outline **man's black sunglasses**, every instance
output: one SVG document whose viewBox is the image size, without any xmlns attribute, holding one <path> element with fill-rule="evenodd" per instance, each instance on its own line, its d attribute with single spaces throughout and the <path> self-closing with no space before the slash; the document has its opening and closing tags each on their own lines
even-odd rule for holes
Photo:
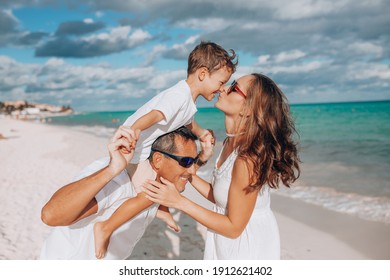
<svg viewBox="0 0 390 280">
<path fill-rule="evenodd" d="M 151 149 L 152 152 L 158 152 L 171 158 L 175 160 L 179 163 L 179 165 L 185 168 L 188 168 L 198 161 L 199 154 L 196 158 L 188 157 L 186 157 L 178 156 L 170 154 L 169 153 L 154 149 Z"/>
</svg>

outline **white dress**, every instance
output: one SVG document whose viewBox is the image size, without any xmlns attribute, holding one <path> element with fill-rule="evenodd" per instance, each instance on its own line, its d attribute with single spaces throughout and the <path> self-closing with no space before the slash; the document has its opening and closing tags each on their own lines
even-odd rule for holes
<svg viewBox="0 0 390 280">
<path fill-rule="evenodd" d="M 211 230 L 207 231 L 204 259 L 218 259 L 222 260 L 233 259 L 239 260 L 246 259 L 280 259 L 280 242 L 279 231 L 275 217 L 270 208 L 270 194 L 268 185 L 265 185 L 259 193 L 254 210 L 246 227 L 240 236 L 234 239 L 226 237 Z M 214 207 L 214 211 L 221 214 L 226 214 L 227 209 L 228 195 L 234 163 L 237 157 L 237 152 L 232 152 L 219 169 L 215 167 L 213 175 L 213 192 L 216 203 Z M 220 154 L 217 160 L 219 162 Z"/>
</svg>

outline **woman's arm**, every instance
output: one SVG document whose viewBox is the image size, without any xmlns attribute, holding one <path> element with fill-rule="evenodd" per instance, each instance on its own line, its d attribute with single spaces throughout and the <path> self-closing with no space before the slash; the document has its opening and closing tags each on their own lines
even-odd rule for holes
<svg viewBox="0 0 390 280">
<path fill-rule="evenodd" d="M 228 196 L 228 206 L 227 215 L 219 214 L 202 207 L 183 196 L 178 192 L 172 183 L 162 179 L 163 184 L 151 180 L 146 186 L 145 191 L 150 199 L 154 202 L 162 204 L 168 207 L 173 207 L 184 212 L 208 228 L 220 234 L 230 238 L 237 238 L 242 232 L 246 226 L 253 212 L 258 194 L 258 191 L 248 193 L 244 190 L 249 184 L 249 173 L 247 165 L 243 160 L 237 159 L 234 165 L 231 183 Z"/>
</svg>

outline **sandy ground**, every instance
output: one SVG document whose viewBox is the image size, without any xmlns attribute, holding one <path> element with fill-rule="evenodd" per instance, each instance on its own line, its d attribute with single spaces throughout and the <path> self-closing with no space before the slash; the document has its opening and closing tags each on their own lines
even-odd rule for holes
<svg viewBox="0 0 390 280">
<path fill-rule="evenodd" d="M 86 165 L 99 157 L 107 155 L 106 146 L 108 140 L 86 133 L 75 131 L 70 128 L 13 120 L 2 118 L 0 122 L 0 133 L 6 139 L 0 139 L 0 196 L 3 201 L 0 205 L 0 259 L 23 260 L 37 259 L 43 242 L 51 229 L 40 221 L 40 211 L 42 206 L 58 188 L 65 184 Z M 376 222 L 369 222 L 347 215 L 331 211 L 293 199 L 273 194 L 272 206 L 279 224 L 282 248 L 282 259 L 325 259 L 390 259 L 390 225 Z M 152 222 L 144 236 L 137 245 L 130 259 L 202 259 L 203 255 L 205 228 L 183 213 L 174 211 L 174 216 L 183 231 L 178 234 L 168 230 L 164 224 L 156 219 Z M 206 207 L 212 207 L 190 187 L 186 189 L 185 194 Z"/>
</svg>

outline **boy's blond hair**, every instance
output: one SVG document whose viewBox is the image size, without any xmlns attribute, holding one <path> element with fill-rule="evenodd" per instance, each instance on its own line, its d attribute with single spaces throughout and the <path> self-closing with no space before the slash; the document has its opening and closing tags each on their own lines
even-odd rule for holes
<svg viewBox="0 0 390 280">
<path fill-rule="evenodd" d="M 238 63 L 237 59 L 236 54 L 233 49 L 230 49 L 230 54 L 223 48 L 219 45 L 215 43 L 202 41 L 199 45 L 198 44 L 190 54 L 188 58 L 188 62 L 187 75 L 193 74 L 198 69 L 202 67 L 206 67 L 211 74 L 225 66 L 233 73 L 236 71 L 236 67 Z"/>
</svg>

